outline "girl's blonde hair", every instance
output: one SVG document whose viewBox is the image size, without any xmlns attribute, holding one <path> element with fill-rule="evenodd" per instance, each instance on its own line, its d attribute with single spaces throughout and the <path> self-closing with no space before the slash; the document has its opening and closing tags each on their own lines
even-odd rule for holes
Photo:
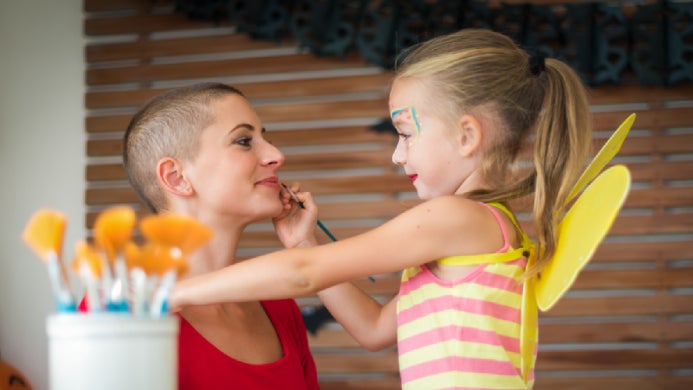
<svg viewBox="0 0 693 390">
<path fill-rule="evenodd" d="M 425 85 L 429 94 L 435 101 L 431 106 L 442 116 L 454 121 L 466 113 L 489 115 L 497 128 L 497 133 L 487 137 L 493 141 L 482 146 L 485 152 L 482 174 L 492 188 L 470 192 L 467 197 L 484 202 L 505 202 L 533 193 L 533 221 L 536 232 L 536 256 L 534 265 L 527 273 L 529 277 L 541 271 L 554 254 L 556 248 L 558 224 L 570 192 L 581 173 L 591 150 L 592 129 L 587 92 L 579 77 L 567 64 L 555 59 L 543 59 L 531 64 L 529 55 L 505 35 L 485 29 L 465 29 L 455 33 L 438 37 L 419 45 L 406 54 L 397 70 L 396 78 L 409 78 L 421 80 Z M 519 178 L 511 174 L 521 149 L 535 131 L 533 163 L 529 173 Z"/>
</svg>

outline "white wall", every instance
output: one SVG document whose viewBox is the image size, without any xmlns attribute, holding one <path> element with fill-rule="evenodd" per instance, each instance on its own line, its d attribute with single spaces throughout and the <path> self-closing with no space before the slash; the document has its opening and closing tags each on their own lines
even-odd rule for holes
<svg viewBox="0 0 693 390">
<path fill-rule="evenodd" d="M 56 208 L 69 217 L 63 255 L 72 258 L 74 241 L 84 236 L 84 195 L 85 137 L 83 116 L 84 78 L 82 0 L 1 0 L 0 5 L 0 359 L 18 368 L 29 380 L 35 390 L 47 389 L 47 345 L 45 333 L 45 317 L 54 311 L 45 266 L 23 243 L 20 234 L 33 211 L 43 207 Z"/>
</svg>

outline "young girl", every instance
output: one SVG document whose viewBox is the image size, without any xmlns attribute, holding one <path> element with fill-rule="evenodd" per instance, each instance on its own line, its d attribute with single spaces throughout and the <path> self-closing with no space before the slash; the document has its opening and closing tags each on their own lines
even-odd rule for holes
<svg viewBox="0 0 693 390">
<path fill-rule="evenodd" d="M 523 278 L 536 276 L 551 258 L 556 248 L 557 224 L 568 194 L 581 172 L 591 147 L 591 128 L 586 91 L 576 73 L 559 60 L 531 57 L 504 35 L 487 30 L 468 29 L 429 40 L 413 50 L 400 65 L 391 88 L 389 104 L 392 119 L 400 138 L 391 160 L 403 168 L 423 202 L 371 231 L 323 246 L 285 250 L 255 258 L 212 273 L 180 282 L 173 291 L 172 306 L 177 307 L 214 302 L 266 299 L 310 294 L 338 283 L 368 275 L 404 270 L 399 295 L 382 307 L 350 284 L 341 284 L 319 293 L 333 314 L 358 341 L 374 350 L 397 340 L 402 384 L 404 389 L 461 388 L 532 388 L 534 360 L 527 381 L 523 380 L 520 365 L 520 327 Z M 531 245 L 507 207 L 507 202 L 533 193 L 533 218 L 536 246 L 528 266 Z M 534 139 L 533 166 L 515 173 L 511 169 L 522 147 L 533 133 Z M 298 194 L 311 213 L 315 206 L 307 194 Z"/>
</svg>

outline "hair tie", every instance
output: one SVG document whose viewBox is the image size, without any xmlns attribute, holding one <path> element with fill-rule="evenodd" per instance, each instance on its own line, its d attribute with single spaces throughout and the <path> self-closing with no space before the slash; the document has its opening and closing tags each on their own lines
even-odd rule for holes
<svg viewBox="0 0 693 390">
<path fill-rule="evenodd" d="M 533 75 L 538 76 L 541 72 L 545 70 L 545 55 L 540 53 L 536 53 L 531 55 L 529 59 L 530 71 Z"/>
</svg>

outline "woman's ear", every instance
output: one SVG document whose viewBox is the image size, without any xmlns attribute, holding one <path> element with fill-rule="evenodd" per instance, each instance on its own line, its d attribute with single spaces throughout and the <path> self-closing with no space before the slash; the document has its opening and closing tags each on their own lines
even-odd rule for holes
<svg viewBox="0 0 693 390">
<path fill-rule="evenodd" d="M 190 196 L 193 192 L 192 187 L 183 174 L 182 166 L 178 160 L 170 157 L 165 157 L 160 159 L 157 165 L 157 176 L 162 186 L 166 191 L 179 196 Z"/>
<path fill-rule="evenodd" d="M 474 155 L 480 148 L 482 140 L 482 126 L 480 121 L 474 116 L 466 113 L 459 121 L 459 149 L 462 156 L 468 157 Z"/>
</svg>

